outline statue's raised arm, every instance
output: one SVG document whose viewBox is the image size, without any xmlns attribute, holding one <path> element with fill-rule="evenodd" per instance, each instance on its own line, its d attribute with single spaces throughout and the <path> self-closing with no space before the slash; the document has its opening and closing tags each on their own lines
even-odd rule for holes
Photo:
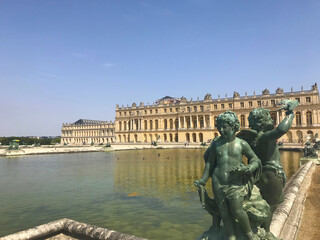
<svg viewBox="0 0 320 240">
<path fill-rule="evenodd" d="M 279 124 L 275 129 L 268 131 L 265 132 L 265 137 L 267 137 L 277 139 L 279 138 L 288 132 L 292 124 L 293 119 L 295 115 L 294 116 L 293 109 L 299 105 L 299 102 L 296 100 L 283 100 L 278 104 L 283 106 L 279 108 L 278 111 L 283 109 L 286 110 L 286 116 Z"/>
<path fill-rule="evenodd" d="M 286 179 L 285 173 L 284 173 L 280 157 L 279 149 L 276 141 L 290 130 L 294 116 L 293 110 L 299 105 L 299 102 L 295 100 L 282 100 L 279 105 L 283 105 L 277 110 L 286 110 L 286 116 L 279 124 L 276 128 L 270 114 L 270 110 L 262 108 L 258 108 L 251 111 L 248 119 L 249 123 L 249 127 L 251 127 L 251 131 L 256 132 L 256 135 L 252 134 L 250 135 L 256 137 L 254 141 L 248 142 L 262 163 L 262 174 L 260 179 L 257 184 L 260 190 L 262 196 L 269 204 L 271 210 L 268 219 L 263 226 L 268 233 L 268 238 L 273 239 L 273 235 L 270 231 L 270 225 L 273 213 L 277 207 L 283 200 L 283 189 Z"/>
</svg>

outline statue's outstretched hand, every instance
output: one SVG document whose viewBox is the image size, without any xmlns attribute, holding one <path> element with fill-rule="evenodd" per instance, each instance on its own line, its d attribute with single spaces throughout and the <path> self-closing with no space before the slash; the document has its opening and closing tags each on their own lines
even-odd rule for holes
<svg viewBox="0 0 320 240">
<path fill-rule="evenodd" d="M 299 105 L 299 102 L 296 100 L 292 100 L 284 99 L 286 100 L 282 100 L 279 104 L 280 105 L 284 105 L 279 109 L 283 109 L 288 111 L 291 112 Z"/>
<path fill-rule="evenodd" d="M 206 182 L 202 179 L 201 179 L 194 181 L 194 184 L 196 187 L 201 186 L 205 186 Z"/>
</svg>

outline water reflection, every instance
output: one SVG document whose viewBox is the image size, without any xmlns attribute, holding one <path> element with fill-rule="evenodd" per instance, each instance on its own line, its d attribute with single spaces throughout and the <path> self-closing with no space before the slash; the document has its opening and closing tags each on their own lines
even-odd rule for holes
<svg viewBox="0 0 320 240">
<path fill-rule="evenodd" d="M 116 188 L 120 191 L 125 192 L 129 194 L 135 192 L 142 196 L 153 197 L 157 196 L 164 200 L 169 200 L 178 196 L 182 198 L 188 197 L 188 192 L 196 192 L 196 189 L 193 185 L 193 181 L 200 178 L 201 176 L 204 163 L 203 158 L 204 150 L 200 149 L 196 150 L 178 150 L 144 150 L 133 152 L 121 152 L 117 153 L 117 160 L 115 163 L 115 179 L 114 183 Z"/>
<path fill-rule="evenodd" d="M 146 150 L 121 152 L 117 153 L 117 160 L 115 164 L 114 183 L 117 190 L 128 194 L 135 193 L 135 194 L 150 197 L 158 197 L 164 200 L 169 200 L 178 196 L 182 198 L 189 197 L 189 192 L 196 192 L 193 182 L 201 177 L 204 166 L 203 154 L 205 149 L 191 150 L 184 150 L 178 149 L 176 150 Z M 299 158 L 303 155 L 299 152 L 285 151 L 280 152 L 284 170 L 288 179 L 299 169 Z M 211 190 L 209 185 L 207 190 Z"/>
</svg>

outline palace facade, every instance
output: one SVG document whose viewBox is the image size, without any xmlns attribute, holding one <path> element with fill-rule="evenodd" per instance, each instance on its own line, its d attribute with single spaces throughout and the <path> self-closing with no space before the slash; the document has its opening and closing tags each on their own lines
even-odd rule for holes
<svg viewBox="0 0 320 240">
<path fill-rule="evenodd" d="M 167 96 L 158 100 L 152 105 L 146 105 L 142 102 L 138 105 L 134 102 L 131 107 L 120 107 L 116 104 L 115 130 L 116 142 L 149 142 L 153 141 L 162 142 L 206 142 L 220 134 L 215 126 L 215 121 L 218 115 L 227 110 L 233 111 L 238 115 L 242 129 L 249 128 L 248 117 L 251 110 L 260 107 L 270 109 L 272 117 L 276 125 L 285 117 L 285 111 L 278 110 L 280 102 L 284 99 L 298 100 L 300 104 L 295 110 L 295 118 L 289 132 L 280 139 L 286 142 L 295 142 L 304 141 L 309 137 L 313 138 L 316 133 L 320 134 L 320 114 L 319 93 L 317 84 L 314 84 L 310 90 L 304 90 L 285 92 L 280 87 L 273 94 L 267 89 L 263 90 L 262 94 L 249 96 L 240 96 L 236 91 L 231 98 L 229 97 L 212 99 L 211 94 L 207 94 L 203 100 L 188 100 L 184 97 L 178 98 L 174 98 Z"/>
<path fill-rule="evenodd" d="M 103 145 L 109 143 L 114 142 L 115 134 L 115 128 L 113 122 L 82 119 L 80 119 L 73 123 L 65 123 L 62 125 L 61 136 L 61 144 L 79 145 L 94 144 L 101 144 Z"/>
</svg>

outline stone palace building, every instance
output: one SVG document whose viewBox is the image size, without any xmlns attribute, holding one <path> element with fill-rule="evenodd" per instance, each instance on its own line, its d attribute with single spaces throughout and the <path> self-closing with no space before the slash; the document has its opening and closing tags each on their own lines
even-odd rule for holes
<svg viewBox="0 0 320 240">
<path fill-rule="evenodd" d="M 152 105 L 145 105 L 142 101 L 138 106 L 135 102 L 129 107 L 120 107 L 116 104 L 115 132 L 116 142 L 149 142 L 153 141 L 162 142 L 205 142 L 219 135 L 217 128 L 215 126 L 215 121 L 218 115 L 227 110 L 232 110 L 238 115 L 242 129 L 249 128 L 247 119 L 251 110 L 260 107 L 266 108 L 271 110 L 271 115 L 276 125 L 285 117 L 285 110 L 279 111 L 279 102 L 284 99 L 298 100 L 300 104 L 295 110 L 295 118 L 292 126 L 290 130 L 281 140 L 288 142 L 294 142 L 305 141 L 308 136 L 313 138 L 316 133 L 320 134 L 320 113 L 319 94 L 317 84 L 314 84 L 310 90 L 293 91 L 285 92 L 280 87 L 273 94 L 267 89 L 263 90 L 262 94 L 249 96 L 241 96 L 235 91 L 232 97 L 228 97 L 213 99 L 210 94 L 206 95 L 203 100 L 188 100 L 183 97 L 179 98 L 165 97 L 157 101 Z"/>
<path fill-rule="evenodd" d="M 91 120 L 84 119 L 80 119 L 73 123 L 65 123 L 62 125 L 61 136 L 61 144 L 80 145 L 93 144 L 97 145 L 98 144 L 102 144 L 104 145 L 108 143 L 114 142 L 115 134 L 114 122 Z"/>
</svg>

